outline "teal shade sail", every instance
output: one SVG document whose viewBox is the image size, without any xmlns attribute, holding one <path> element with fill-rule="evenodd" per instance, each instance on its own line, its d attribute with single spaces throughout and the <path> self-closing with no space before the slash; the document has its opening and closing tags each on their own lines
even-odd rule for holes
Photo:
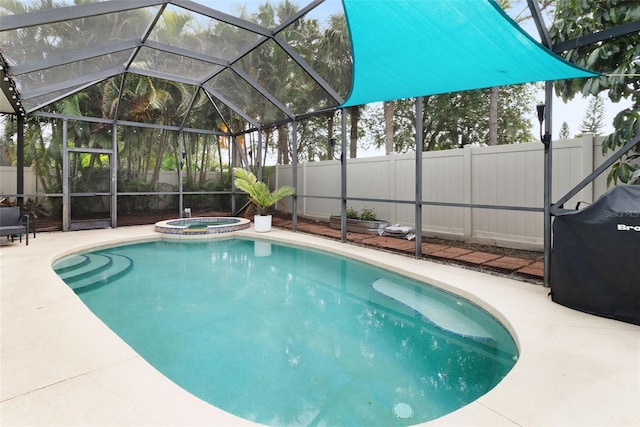
<svg viewBox="0 0 640 427">
<path fill-rule="evenodd" d="M 533 39 L 505 14 L 493 0 L 343 0 L 353 51 L 353 85 L 343 107 L 383 101 L 538 81 L 592 77 L 600 75 L 575 66 L 556 55 Z"/>
</svg>

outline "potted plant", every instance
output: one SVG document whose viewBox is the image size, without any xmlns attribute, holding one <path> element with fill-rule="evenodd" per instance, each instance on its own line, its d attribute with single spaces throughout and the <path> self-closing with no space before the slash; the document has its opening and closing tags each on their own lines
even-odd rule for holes
<svg viewBox="0 0 640 427">
<path fill-rule="evenodd" d="M 351 207 L 347 207 L 346 211 L 347 225 L 347 231 L 365 234 L 380 234 L 381 232 L 389 223 L 385 220 L 378 220 L 374 211 L 375 210 L 365 207 L 359 212 L 355 209 Z M 330 228 L 337 229 L 341 229 L 341 215 L 330 215 Z"/>
<path fill-rule="evenodd" d="M 277 189 L 272 192 L 265 182 L 259 181 L 253 173 L 237 166 L 233 170 L 235 177 L 235 186 L 248 194 L 250 200 L 254 205 L 256 209 L 256 214 L 254 217 L 254 228 L 256 232 L 267 232 L 271 230 L 272 216 L 268 214 L 268 209 L 285 197 L 295 194 L 295 188 L 288 186 L 283 186 Z"/>
</svg>

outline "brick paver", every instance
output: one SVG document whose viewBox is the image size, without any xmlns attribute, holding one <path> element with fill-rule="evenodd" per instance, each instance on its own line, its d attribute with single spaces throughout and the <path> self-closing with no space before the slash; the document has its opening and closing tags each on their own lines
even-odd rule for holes
<svg viewBox="0 0 640 427">
<path fill-rule="evenodd" d="M 455 246 L 454 242 L 450 245 L 424 242 L 421 247 L 422 253 L 425 258 L 433 257 L 467 264 L 481 269 L 497 271 L 504 273 L 515 273 L 523 277 L 542 279 L 544 274 L 543 263 L 529 259 L 510 256 L 503 256 L 481 251 L 474 251 L 470 249 Z M 405 253 L 415 253 L 415 240 L 408 240 L 400 238 L 348 232 L 346 241 L 367 246 Z M 307 221 L 298 221 L 298 231 L 319 235 L 330 238 L 341 239 L 341 231 L 329 227 L 325 222 L 311 222 Z M 291 230 L 292 223 L 290 219 L 273 217 L 273 226 Z"/>
<path fill-rule="evenodd" d="M 535 262 L 532 264 L 517 270 L 516 273 L 535 278 L 542 279 L 544 278 L 544 262 Z"/>
<path fill-rule="evenodd" d="M 425 254 L 433 254 L 433 253 L 441 251 L 449 247 L 449 246 L 439 244 L 427 243 L 423 243 L 422 246 L 422 253 Z"/>
<path fill-rule="evenodd" d="M 377 247 L 411 253 L 415 252 L 416 245 L 414 240 L 410 240 L 398 238 L 381 236 L 375 236 L 370 238 L 363 241 L 363 243 Z"/>
<path fill-rule="evenodd" d="M 469 264 L 480 265 L 492 261 L 501 257 L 502 256 L 494 254 L 483 252 L 470 252 L 472 253 L 465 254 L 454 259 L 458 261 L 462 261 Z"/>
<path fill-rule="evenodd" d="M 524 259 L 512 257 L 504 256 L 492 261 L 485 263 L 486 266 L 500 270 L 512 272 L 527 266 L 533 261 Z"/>
<path fill-rule="evenodd" d="M 447 259 L 455 259 L 466 254 L 473 252 L 473 251 L 467 249 L 450 246 L 440 251 L 434 252 L 428 255 L 433 257 Z"/>
</svg>

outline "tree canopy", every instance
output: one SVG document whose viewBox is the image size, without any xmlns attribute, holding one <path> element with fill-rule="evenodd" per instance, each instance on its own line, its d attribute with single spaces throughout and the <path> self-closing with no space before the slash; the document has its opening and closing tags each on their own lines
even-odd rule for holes
<svg viewBox="0 0 640 427">
<path fill-rule="evenodd" d="M 571 80 L 555 82 L 556 93 L 566 100 L 571 99 L 577 94 L 597 96 L 605 91 L 614 104 L 622 99 L 630 99 L 632 103 L 631 107 L 620 110 L 613 120 L 614 132 L 608 136 L 603 145 L 603 150 L 607 152 L 623 145 L 635 136 L 640 134 L 640 35 L 638 32 L 611 38 L 604 41 L 568 50 L 562 54 L 568 60 L 580 66 L 604 73 L 600 77 L 584 80 Z M 605 30 L 640 21 L 640 3 L 636 0 L 558 0 L 553 21 L 550 30 L 553 45 Z M 619 162 L 613 166 L 609 176 L 609 181 L 640 182 L 640 167 L 636 161 L 640 155 L 640 146 L 637 146 Z"/>
<path fill-rule="evenodd" d="M 491 89 L 478 90 L 423 97 L 424 112 L 423 119 L 423 151 L 428 151 L 455 148 L 465 144 L 487 145 L 490 138 L 489 109 Z M 502 87 L 499 95 L 497 128 L 498 144 L 510 144 L 534 141 L 531 131 L 531 121 L 527 118 L 534 105 L 535 83 Z M 400 153 L 415 150 L 415 100 L 408 100 L 395 101 L 393 119 L 393 151 Z M 366 115 L 367 130 L 376 147 L 383 147 L 386 143 L 386 128 L 382 117 L 383 112 L 378 109 Z"/>
<path fill-rule="evenodd" d="M 600 95 L 596 95 L 590 99 L 585 115 L 579 127 L 580 135 L 587 133 L 592 133 L 598 136 L 604 125 L 604 120 L 605 112 L 604 101 Z"/>
</svg>

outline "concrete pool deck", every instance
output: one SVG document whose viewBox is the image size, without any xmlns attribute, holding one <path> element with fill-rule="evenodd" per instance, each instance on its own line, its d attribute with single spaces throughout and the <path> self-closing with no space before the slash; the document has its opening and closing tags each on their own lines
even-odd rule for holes
<svg viewBox="0 0 640 427">
<path fill-rule="evenodd" d="M 17 242 L 0 246 L 0 426 L 25 425 L 128 425 L 253 425 L 250 421 L 238 418 L 201 401 L 170 381 L 152 367 L 92 314 L 52 270 L 51 263 L 64 255 L 96 246 L 161 238 L 152 225 L 103 230 L 41 233 L 26 246 Z M 469 298 L 493 313 L 514 332 L 520 351 L 519 362 L 498 386 L 478 400 L 451 414 L 426 424 L 438 426 L 640 426 L 640 327 L 575 311 L 554 303 L 547 297 L 548 289 L 512 279 L 307 235 L 277 229 L 267 234 L 255 233 L 252 228 L 235 234 L 328 250 L 372 263 L 440 286 Z"/>
</svg>

